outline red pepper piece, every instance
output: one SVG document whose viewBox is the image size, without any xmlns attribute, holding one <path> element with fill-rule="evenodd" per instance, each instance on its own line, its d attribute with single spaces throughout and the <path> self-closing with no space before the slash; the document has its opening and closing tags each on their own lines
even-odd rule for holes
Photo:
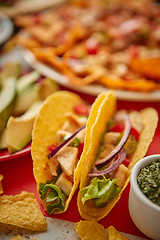
<svg viewBox="0 0 160 240">
<path fill-rule="evenodd" d="M 49 152 L 50 152 L 56 148 L 57 147 L 53 144 L 51 145 L 49 145 L 48 148 Z"/>
<path fill-rule="evenodd" d="M 110 132 L 120 132 L 124 131 L 124 124 L 123 123 L 119 123 L 117 124 L 110 129 Z"/>
<path fill-rule="evenodd" d="M 90 109 L 86 104 L 82 103 L 78 103 L 80 104 L 76 104 L 74 107 L 74 110 L 76 114 L 84 116 L 87 116 L 88 118 L 90 111 Z"/>
<path fill-rule="evenodd" d="M 130 132 L 136 139 L 138 142 L 140 134 L 139 133 L 136 129 L 132 127 L 131 130 L 131 132 Z"/>
<path fill-rule="evenodd" d="M 124 131 L 124 124 L 123 123 L 119 123 L 117 124 L 110 129 L 110 132 L 120 132 Z M 139 135 L 140 135 L 138 131 L 134 128 L 132 126 L 130 133 L 131 134 L 135 137 L 138 142 L 139 139 Z"/>
<path fill-rule="evenodd" d="M 78 158 L 80 158 L 83 150 L 84 144 L 85 143 L 80 143 L 78 147 Z"/>
<path fill-rule="evenodd" d="M 127 168 L 130 163 L 131 162 L 129 158 L 128 160 L 127 156 L 124 161 L 121 163 L 124 164 Z"/>
</svg>

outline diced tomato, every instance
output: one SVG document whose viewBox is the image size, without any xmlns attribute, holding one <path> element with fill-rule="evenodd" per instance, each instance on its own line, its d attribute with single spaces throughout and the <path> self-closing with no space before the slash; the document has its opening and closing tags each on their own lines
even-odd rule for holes
<svg viewBox="0 0 160 240">
<path fill-rule="evenodd" d="M 88 54 L 92 55 L 96 55 L 97 54 L 99 49 L 99 45 L 97 40 L 93 38 L 89 38 L 85 43 L 85 47 Z"/>
<path fill-rule="evenodd" d="M 131 132 L 130 132 L 136 139 L 138 142 L 140 134 L 139 133 L 136 129 L 132 127 L 131 130 Z"/>
<path fill-rule="evenodd" d="M 110 132 L 122 132 L 124 129 L 124 124 L 123 123 L 119 123 L 117 124 L 110 129 Z"/>
<path fill-rule="evenodd" d="M 78 157 L 79 159 L 81 155 L 83 150 L 84 144 L 85 143 L 80 143 L 78 147 Z"/>
<path fill-rule="evenodd" d="M 131 58 L 135 58 L 139 57 L 140 51 L 139 47 L 135 45 L 132 45 L 129 49 L 129 53 L 131 57 Z"/>
<path fill-rule="evenodd" d="M 130 163 L 130 159 L 126 158 L 125 159 L 123 162 L 123 163 L 127 168 Z"/>
<path fill-rule="evenodd" d="M 37 25 L 41 24 L 42 22 L 42 18 L 40 14 L 38 13 L 37 13 L 33 15 L 33 23 Z"/>
<path fill-rule="evenodd" d="M 90 107 L 83 103 L 78 103 L 80 104 L 76 104 L 74 107 L 74 110 L 76 114 L 84 116 L 87 116 L 88 118 L 90 111 Z"/>
<path fill-rule="evenodd" d="M 49 145 L 48 148 L 49 151 L 51 152 L 57 147 L 53 144 L 51 145 Z"/>
</svg>

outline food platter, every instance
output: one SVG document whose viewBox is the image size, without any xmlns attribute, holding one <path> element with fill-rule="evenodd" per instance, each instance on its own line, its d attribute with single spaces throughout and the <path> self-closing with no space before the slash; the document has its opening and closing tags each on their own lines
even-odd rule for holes
<svg viewBox="0 0 160 240">
<path fill-rule="evenodd" d="M 17 158 L 19 158 L 26 155 L 30 154 L 31 150 L 31 145 L 29 144 L 28 146 L 21 150 L 12 154 L 9 153 L 7 149 L 1 150 L 0 151 L 0 162 L 3 161 L 11 160 Z"/>
<path fill-rule="evenodd" d="M 108 89 L 98 84 L 93 84 L 82 86 L 78 86 L 71 84 L 67 78 L 65 76 L 58 72 L 54 69 L 36 60 L 34 56 L 30 51 L 20 47 L 20 51 L 25 61 L 32 67 L 39 71 L 40 73 L 52 78 L 61 85 L 80 92 L 95 96 L 101 92 Z M 133 101 L 138 102 L 136 101 L 149 102 L 153 102 L 160 101 L 160 92 L 159 90 L 147 93 L 138 92 L 134 92 L 121 90 L 114 90 L 118 99 L 121 100 L 129 101 Z"/>
<path fill-rule="evenodd" d="M 1 11 L 0 13 L 0 45 L 4 43 L 12 34 L 14 29 L 12 21 L 4 14 Z"/>
<path fill-rule="evenodd" d="M 40 11 L 44 9 L 48 8 L 56 4 L 63 2 L 63 0 L 44 0 L 46 1 L 40 0 L 33 0 L 35 1 L 29 0 L 25 0 L 21 1 L 17 1 L 13 6 L 7 7 L 3 7 L 1 6 L 0 8 L 4 13 L 10 17 L 15 17 L 16 15 L 26 13 Z"/>
<path fill-rule="evenodd" d="M 27 235 L 25 234 L 22 235 L 25 240 L 26 240 L 31 237 L 37 237 L 37 239 L 41 240 L 50 239 L 70 239 L 79 240 L 79 238 L 76 232 L 74 227 L 74 223 L 69 221 L 65 221 L 60 219 L 56 219 L 52 220 L 52 218 L 46 217 L 48 229 L 47 228 L 47 232 Z M 127 237 L 131 240 L 145 240 L 145 238 L 143 238 L 131 235 L 132 234 L 121 233 L 126 237 Z M 14 236 L 13 234 L 10 234 L 6 235 L 1 235 L 3 238 L 3 240 L 8 240 L 9 238 Z M 105 236 L 107 240 L 107 229 L 105 229 Z M 54 238 L 53 237 L 54 235 Z"/>
</svg>

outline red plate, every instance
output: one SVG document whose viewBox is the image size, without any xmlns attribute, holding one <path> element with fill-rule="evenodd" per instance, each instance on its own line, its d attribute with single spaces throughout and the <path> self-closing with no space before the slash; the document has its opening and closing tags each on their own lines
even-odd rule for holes
<svg viewBox="0 0 160 240">
<path fill-rule="evenodd" d="M 9 160 L 16 158 L 22 157 L 22 156 L 30 154 L 31 150 L 31 144 L 28 145 L 23 149 L 19 151 L 12 154 L 9 153 L 7 149 L 1 150 L 0 153 L 0 161 L 4 161 Z"/>
</svg>

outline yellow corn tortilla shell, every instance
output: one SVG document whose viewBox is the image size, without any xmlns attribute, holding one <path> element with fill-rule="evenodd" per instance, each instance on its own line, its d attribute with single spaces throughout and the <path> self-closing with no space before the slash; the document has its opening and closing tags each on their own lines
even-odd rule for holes
<svg viewBox="0 0 160 240">
<path fill-rule="evenodd" d="M 105 238 L 105 234 L 104 227 L 96 221 L 95 220 L 89 221 L 85 220 L 85 221 L 80 220 L 79 222 L 75 223 L 75 228 L 81 240 L 104 240 Z"/>
<path fill-rule="evenodd" d="M 51 95 L 45 100 L 43 105 L 36 117 L 33 129 L 32 136 L 32 144 L 31 151 L 33 162 L 33 169 L 34 175 L 37 185 L 37 190 L 39 187 L 39 183 L 44 183 L 48 180 L 52 180 L 52 177 L 49 166 L 49 160 L 47 156 L 49 152 L 48 153 L 47 147 L 52 144 L 56 145 L 56 132 L 60 129 L 63 124 L 65 120 L 65 114 L 68 112 L 74 113 L 73 108 L 75 104 L 82 102 L 82 99 L 77 95 L 73 93 L 65 91 L 57 91 Z M 72 197 L 78 186 L 80 177 L 81 171 L 76 169 L 74 175 L 74 184 L 71 192 L 65 204 L 65 212 L 68 207 L 70 201 L 71 201 Z M 46 210 L 46 205 L 44 201 L 41 202 Z M 59 213 L 58 211 L 53 213 Z"/>
<path fill-rule="evenodd" d="M 127 240 L 129 239 L 124 236 L 112 226 L 109 226 L 107 230 L 108 232 L 108 240 Z"/>
<path fill-rule="evenodd" d="M 18 233 L 37 232 L 42 232 L 46 230 L 47 226 L 46 220 L 45 219 L 41 211 L 37 201 L 34 194 L 32 193 L 26 192 L 24 191 L 19 194 L 15 195 L 4 195 L 0 197 L 0 232 L 10 232 L 10 231 Z"/>
<path fill-rule="evenodd" d="M 86 201 L 85 204 L 82 203 L 80 191 L 79 190 L 77 203 L 79 212 L 82 218 L 89 220 L 95 219 L 97 221 L 106 216 L 111 210 L 120 198 L 122 193 L 126 187 L 130 180 L 130 174 L 133 167 L 140 159 L 144 157 L 147 152 L 149 146 L 152 141 L 157 126 L 158 120 L 158 115 L 155 109 L 151 108 L 147 108 L 140 111 L 143 123 L 143 130 L 140 136 L 136 151 L 134 153 L 131 158 L 131 162 L 129 166 L 129 174 L 125 184 L 122 189 L 120 193 L 104 207 L 99 209 L 94 203 L 94 201 L 90 200 Z M 99 103 L 99 99 L 102 96 L 99 96 L 94 105 L 88 121 L 89 126 L 86 130 L 86 135 L 85 148 L 83 154 L 83 162 L 85 163 L 83 167 L 83 171 L 81 175 L 80 190 L 87 186 L 89 182 L 89 178 L 87 176 L 91 170 L 93 166 L 95 161 L 95 157 L 97 153 L 97 150 L 99 146 L 100 138 L 106 127 L 107 122 L 113 115 L 115 111 L 115 97 L 113 92 L 108 92 L 101 94 L 106 96 L 100 107 Z M 94 125 L 91 124 L 94 123 Z"/>
<path fill-rule="evenodd" d="M 0 195 L 4 194 L 3 193 L 3 188 L 2 184 L 3 176 L 4 175 L 0 174 Z"/>
</svg>

